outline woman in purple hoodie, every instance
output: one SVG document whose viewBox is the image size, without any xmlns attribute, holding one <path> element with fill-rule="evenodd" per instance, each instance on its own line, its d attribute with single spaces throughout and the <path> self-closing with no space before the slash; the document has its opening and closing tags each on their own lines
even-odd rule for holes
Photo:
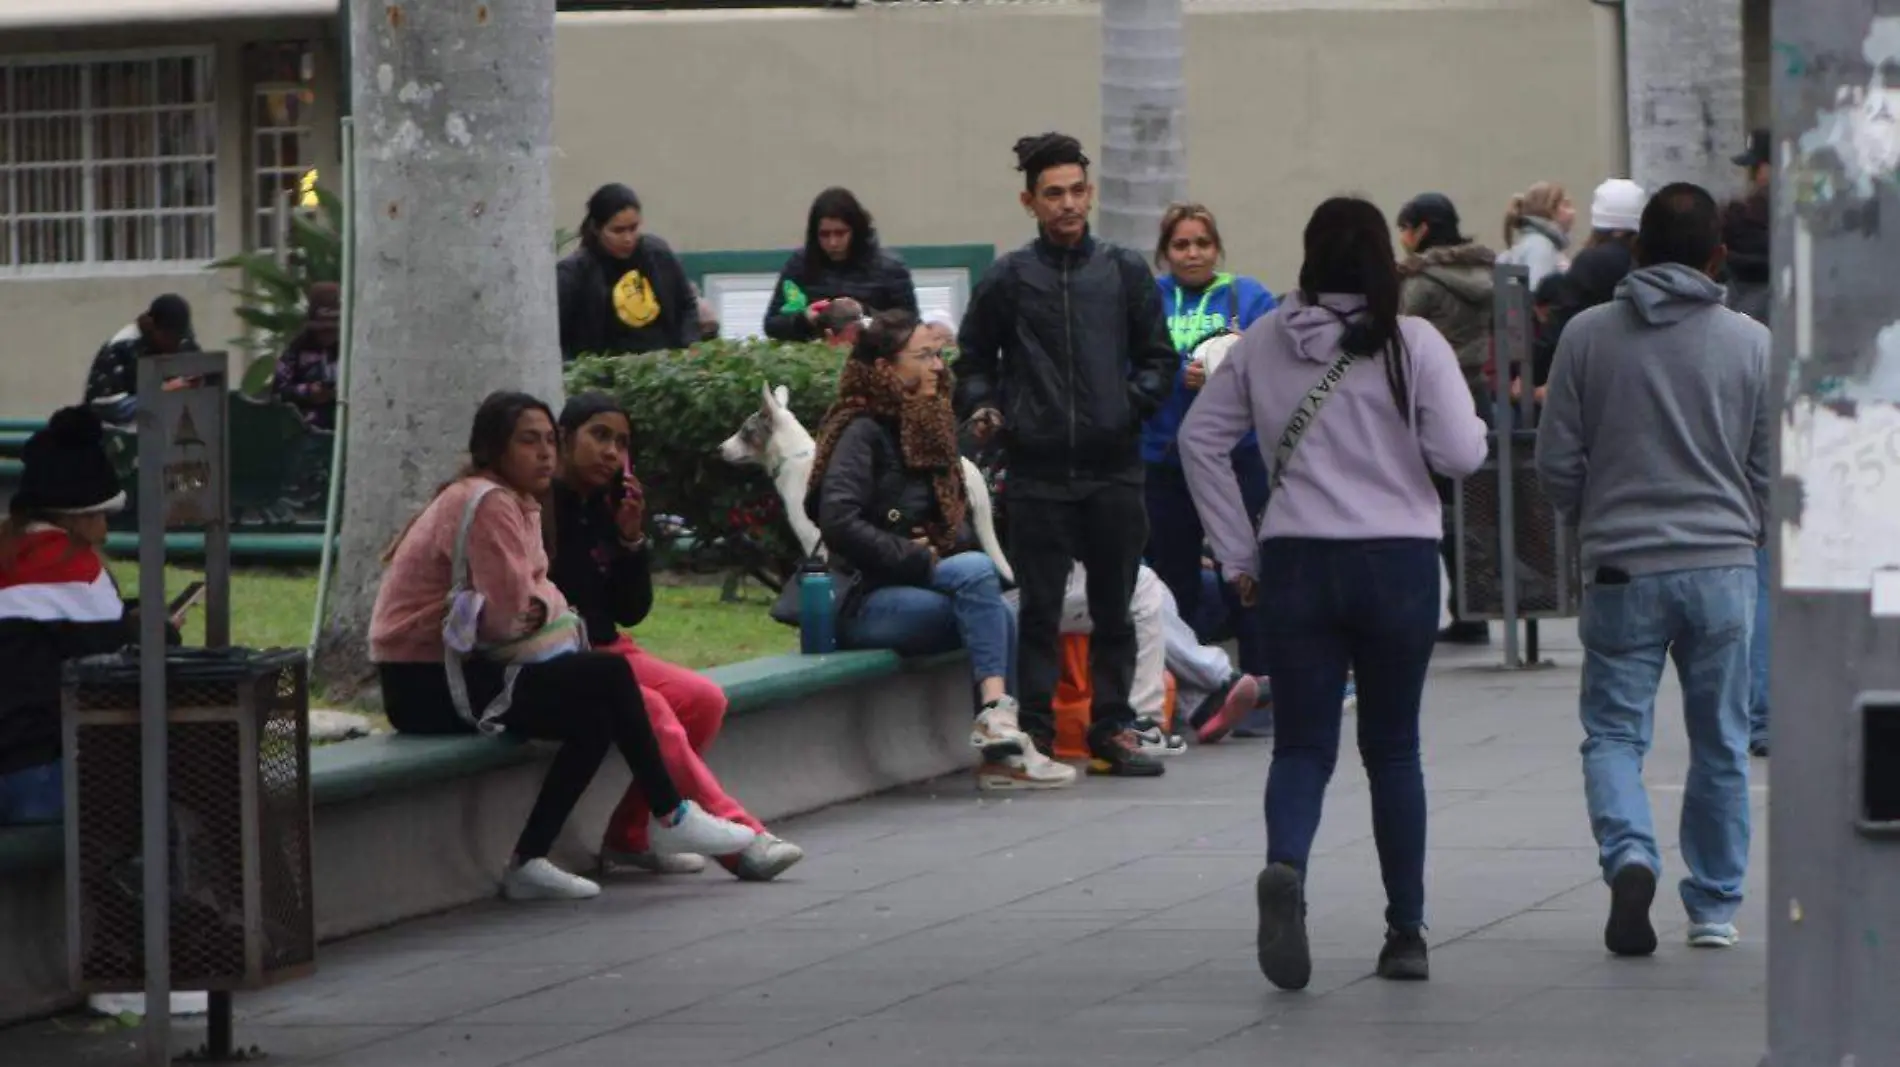
<svg viewBox="0 0 1900 1067">
<path fill-rule="evenodd" d="M 1343 716 L 1339 694 L 1351 670 L 1358 685 L 1358 743 L 1370 784 L 1375 839 L 1388 900 L 1386 937 L 1377 972 L 1387 979 L 1424 979 L 1430 974 L 1423 930 L 1426 805 L 1419 751 L 1420 701 L 1439 623 L 1441 507 L 1430 476 L 1463 477 L 1475 471 L 1486 457 L 1486 432 L 1451 346 L 1428 322 L 1399 314 L 1400 280 L 1382 212 L 1365 200 L 1340 198 L 1321 204 L 1308 223 L 1298 290 L 1250 328 L 1204 388 L 1180 430 L 1179 447 L 1189 487 L 1221 566 L 1244 603 L 1260 602 L 1275 693 L 1275 746 L 1265 797 L 1269 863 L 1257 882 L 1259 964 L 1278 988 L 1302 989 L 1311 978 L 1302 886 L 1326 788 L 1336 762 Z M 1248 432 L 1256 432 L 1268 462 L 1273 493 L 1258 531 L 1244 509 L 1229 454 Z"/>
</svg>

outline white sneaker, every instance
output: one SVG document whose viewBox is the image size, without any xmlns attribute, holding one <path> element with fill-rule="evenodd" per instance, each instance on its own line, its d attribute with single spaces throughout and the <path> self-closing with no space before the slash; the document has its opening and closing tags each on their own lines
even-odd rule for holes
<svg viewBox="0 0 1900 1067">
<path fill-rule="evenodd" d="M 1031 746 L 1019 723 L 1017 702 L 1012 698 L 1005 696 L 982 710 L 974 721 L 970 737 L 972 747 L 984 752 L 986 758 L 994 760 L 1021 752 Z"/>
<path fill-rule="evenodd" d="M 733 856 L 722 858 L 721 862 L 732 874 L 744 881 L 769 882 L 805 857 L 801 848 L 770 833 L 760 833 L 745 849 Z"/>
<path fill-rule="evenodd" d="M 704 856 L 692 853 L 672 854 L 660 854 L 652 851 L 632 852 L 616 849 L 602 848 L 599 858 L 603 874 L 613 868 L 630 868 L 654 874 L 669 875 L 683 875 L 699 873 L 705 869 L 707 862 Z"/>
<path fill-rule="evenodd" d="M 1736 926 L 1731 923 L 1692 923 L 1688 932 L 1688 942 L 1691 947 L 1704 948 L 1732 948 L 1740 942 L 1740 936 Z"/>
<path fill-rule="evenodd" d="M 1137 717 L 1132 726 L 1141 752 L 1151 756 L 1170 756 L 1184 753 L 1188 749 L 1184 737 L 1166 732 L 1154 717 Z"/>
<path fill-rule="evenodd" d="M 695 803 L 689 800 L 684 802 L 677 822 L 670 826 L 656 816 L 652 821 L 649 837 L 650 851 L 660 854 L 690 853 L 721 856 L 739 852 L 752 844 L 758 834 L 748 827 L 711 816 Z"/>
<path fill-rule="evenodd" d="M 1034 744 L 1025 744 L 1022 753 L 997 760 L 987 760 L 977 771 L 979 789 L 998 791 L 1019 790 L 1050 790 L 1072 786 L 1079 775 L 1074 767 L 1047 757 Z"/>
<path fill-rule="evenodd" d="M 560 900 L 589 899 L 598 896 L 601 891 L 599 885 L 592 881 L 562 870 L 543 857 L 510 867 L 502 881 L 502 896 L 513 901 Z"/>
</svg>

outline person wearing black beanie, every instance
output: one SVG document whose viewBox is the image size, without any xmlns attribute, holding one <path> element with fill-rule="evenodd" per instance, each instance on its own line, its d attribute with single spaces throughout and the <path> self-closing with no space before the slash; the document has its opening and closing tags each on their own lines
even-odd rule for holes
<svg viewBox="0 0 1900 1067">
<path fill-rule="evenodd" d="M 139 357 L 197 351 L 190 304 L 177 294 L 163 294 L 155 299 L 144 313 L 112 337 L 97 353 L 89 371 L 83 399 L 103 416 L 118 424 L 130 424 L 136 412 L 137 370 Z"/>
<path fill-rule="evenodd" d="M 699 300 L 679 259 L 665 241 L 643 230 L 642 204 L 636 193 L 625 184 L 613 183 L 601 186 L 589 199 L 580 229 L 581 247 L 557 264 L 560 342 L 564 362 L 583 354 L 622 354 L 687 348 L 701 338 Z"/>
<path fill-rule="evenodd" d="M 30 437 L 23 451 L 24 474 L 0 528 L 0 677 L 7 681 L 0 689 L 0 824 L 57 821 L 62 807 L 59 779 L 61 666 L 65 659 L 113 651 L 135 640 L 131 618 L 100 552 L 106 536 L 106 516 L 122 508 L 126 498 L 104 446 L 103 425 L 88 409 L 73 406 L 56 412 L 45 427 Z"/>
</svg>

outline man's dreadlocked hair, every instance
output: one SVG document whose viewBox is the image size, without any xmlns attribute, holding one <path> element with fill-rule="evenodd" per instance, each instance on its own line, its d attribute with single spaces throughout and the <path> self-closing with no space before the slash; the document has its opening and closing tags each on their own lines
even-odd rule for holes
<svg viewBox="0 0 1900 1067">
<path fill-rule="evenodd" d="M 1051 168 L 1069 165 L 1077 165 L 1087 169 L 1091 163 L 1079 140 L 1069 135 L 1058 132 L 1050 132 L 1042 134 L 1022 137 L 1014 144 L 1014 152 L 1017 158 L 1017 169 L 1024 174 L 1026 189 L 1033 192 L 1042 173 Z"/>
</svg>

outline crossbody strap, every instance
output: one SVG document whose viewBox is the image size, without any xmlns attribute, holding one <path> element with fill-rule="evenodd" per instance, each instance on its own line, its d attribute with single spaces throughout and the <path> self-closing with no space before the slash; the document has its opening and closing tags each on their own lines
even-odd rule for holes
<svg viewBox="0 0 1900 1067">
<path fill-rule="evenodd" d="M 464 656 L 444 632 L 444 663 L 446 678 L 453 705 L 462 719 L 482 733 L 493 735 L 503 731 L 498 719 L 508 708 L 518 667 L 512 664 L 505 669 L 502 692 L 478 714 L 470 702 L 463 666 Z M 451 587 L 445 629 L 454 621 L 465 595 L 473 592 L 471 570 L 467 557 L 467 547 L 472 526 L 481 502 L 489 492 L 499 488 L 496 483 L 483 479 L 472 492 L 464 507 L 453 544 L 451 566 Z M 480 600 L 466 607 L 471 617 L 465 621 L 470 628 L 479 624 Z"/>
<path fill-rule="evenodd" d="M 1282 486 L 1284 472 L 1298 445 L 1325 404 L 1337 390 L 1339 384 L 1357 357 L 1352 353 L 1342 352 L 1338 358 L 1329 366 L 1316 385 L 1302 398 L 1289 420 L 1275 448 L 1270 479 L 1271 489 L 1277 492 Z"/>
</svg>

